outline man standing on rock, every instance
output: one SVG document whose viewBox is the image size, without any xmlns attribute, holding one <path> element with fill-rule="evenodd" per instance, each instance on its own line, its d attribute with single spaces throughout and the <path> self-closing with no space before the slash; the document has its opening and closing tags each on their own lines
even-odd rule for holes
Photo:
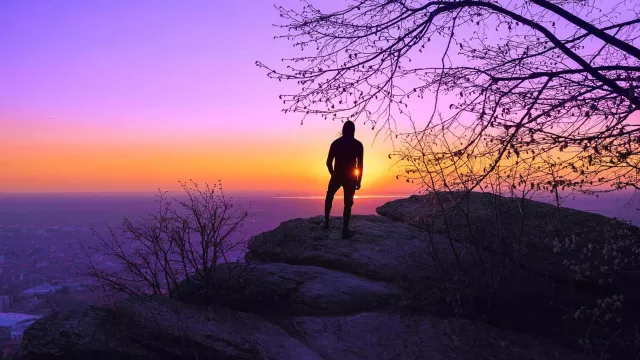
<svg viewBox="0 0 640 360">
<path fill-rule="evenodd" d="M 363 146 L 361 142 L 355 139 L 355 124 L 351 121 L 346 121 L 343 126 L 341 137 L 337 139 L 331 144 L 326 164 L 331 176 L 329 183 L 325 201 L 325 217 L 324 228 L 329 229 L 329 218 L 334 196 L 340 187 L 343 187 L 344 197 L 344 205 L 342 239 L 352 238 L 354 232 L 349 230 L 348 226 L 349 224 L 355 191 L 360 189 L 363 170 Z"/>
</svg>

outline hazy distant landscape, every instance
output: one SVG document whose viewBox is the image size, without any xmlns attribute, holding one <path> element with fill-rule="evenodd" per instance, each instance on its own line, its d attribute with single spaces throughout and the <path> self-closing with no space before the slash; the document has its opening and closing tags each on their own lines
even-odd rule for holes
<svg viewBox="0 0 640 360">
<path fill-rule="evenodd" d="M 0 226 L 21 226 L 39 228 L 56 227 L 99 228 L 107 224 L 115 225 L 125 217 L 135 219 L 148 212 L 155 210 L 155 193 L 118 194 L 114 193 L 44 194 L 0 194 Z M 275 227 L 282 221 L 297 217 L 308 217 L 322 214 L 324 194 L 291 194 L 281 193 L 260 195 L 239 193 L 228 195 L 234 197 L 234 203 L 248 208 L 250 215 L 243 232 L 248 236 Z M 629 221 L 636 225 L 640 225 L 640 205 L 631 192 L 620 192 L 611 194 L 568 196 L 562 200 L 562 206 L 596 213 Z M 412 194 L 396 194 L 394 195 L 358 195 L 355 201 L 354 214 L 374 214 L 377 207 L 395 198 L 402 198 Z M 339 217 L 342 212 L 342 197 L 337 196 L 331 213 Z M 553 198 L 539 193 L 534 199 L 547 202 L 553 202 Z"/>
</svg>

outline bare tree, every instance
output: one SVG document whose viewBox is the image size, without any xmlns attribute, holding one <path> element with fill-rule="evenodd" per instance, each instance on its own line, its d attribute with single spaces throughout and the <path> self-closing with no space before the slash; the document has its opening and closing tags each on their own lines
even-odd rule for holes
<svg viewBox="0 0 640 360">
<path fill-rule="evenodd" d="M 635 255 L 625 249 L 638 249 L 638 238 L 617 221 L 589 235 L 571 233 L 568 225 L 536 224 L 545 236 L 554 233 L 544 226 L 562 229 L 554 239 L 538 239 L 524 221 L 532 218 L 530 209 L 525 209 L 526 199 L 539 190 L 550 193 L 559 207 L 563 191 L 588 192 L 639 189 L 640 171 L 640 32 L 640 1 L 612 0 L 354 0 L 341 7 L 322 1 L 303 0 L 298 10 L 277 6 L 282 22 L 279 26 L 285 33 L 277 37 L 291 41 L 301 55 L 283 59 L 283 65 L 257 63 L 272 78 L 297 83 L 296 92 L 281 95 L 285 113 L 300 113 L 303 123 L 309 116 L 339 121 L 350 120 L 369 125 L 394 143 L 395 152 L 389 155 L 400 167 L 399 179 L 414 183 L 431 193 L 424 208 L 441 214 L 432 217 L 443 224 L 439 231 L 451 241 L 461 241 L 463 232 L 481 260 L 483 250 L 492 254 L 483 265 L 491 294 L 502 282 L 502 269 L 520 284 L 521 258 L 537 259 L 538 253 L 527 247 L 527 241 L 571 243 L 570 248 L 544 253 L 555 260 L 567 258 L 571 268 L 589 276 L 612 277 L 600 272 L 601 257 L 612 259 L 610 248 L 626 248 L 615 252 L 616 263 L 630 264 L 626 270 L 636 271 Z M 495 197 L 492 221 L 475 213 L 478 209 L 469 197 L 455 196 L 459 189 L 466 193 L 481 190 L 503 195 L 516 195 L 515 200 Z M 620 334 L 602 325 L 598 336 L 609 335 L 598 348 L 603 355 L 615 339 L 634 338 L 628 331 Z M 596 261 L 584 260 L 577 255 L 595 246 Z M 597 346 L 591 339 L 585 343 L 585 349 Z M 594 336 L 592 324 L 585 338 Z M 596 311 L 593 320 L 602 316 L 602 311 Z"/>
<path fill-rule="evenodd" d="M 301 10 L 278 7 L 287 33 L 279 37 L 290 40 L 308 55 L 284 59 L 286 68 L 274 68 L 258 62 L 275 79 L 297 81 L 299 93 L 280 95 L 287 112 L 315 115 L 333 119 L 362 121 L 400 141 L 396 154 L 407 171 L 401 176 L 434 189 L 444 187 L 471 190 L 481 187 L 497 169 L 519 177 L 516 186 L 550 190 L 563 188 L 587 191 L 607 185 L 612 189 L 639 188 L 640 121 L 634 114 L 640 106 L 640 50 L 638 46 L 640 3 L 631 1 L 559 0 L 358 0 L 342 9 L 323 11 L 309 1 L 302 1 Z M 416 116 L 426 102 L 431 108 Z"/>
<path fill-rule="evenodd" d="M 97 264 L 89 258 L 89 275 L 97 279 L 107 292 L 131 296 L 145 294 L 178 297 L 183 280 L 187 285 L 194 280 L 207 284 L 215 284 L 217 263 L 227 263 L 230 252 L 241 250 L 245 243 L 233 237 L 241 228 L 248 214 L 246 210 L 234 204 L 231 198 L 225 197 L 220 181 L 212 186 L 207 185 L 202 189 L 195 183 L 180 183 L 186 197 L 170 201 L 165 192 L 159 192 L 156 201 L 159 209 L 154 213 L 149 213 L 137 223 L 125 218 L 120 228 L 116 229 L 110 227 L 110 233 L 107 238 L 97 234 L 101 246 L 89 250 L 108 258 L 113 258 L 120 264 L 120 269 L 111 269 Z M 213 291 L 213 286 L 205 288 Z"/>
</svg>

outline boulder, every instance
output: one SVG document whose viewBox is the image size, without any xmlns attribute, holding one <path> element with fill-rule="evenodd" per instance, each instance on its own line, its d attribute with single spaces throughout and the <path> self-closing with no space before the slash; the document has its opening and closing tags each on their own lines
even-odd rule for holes
<svg viewBox="0 0 640 360">
<path fill-rule="evenodd" d="M 183 304 L 164 298 L 139 297 L 116 303 L 113 309 L 91 306 L 83 308 L 56 312 L 37 321 L 24 332 L 21 360 L 78 359 L 107 360 L 136 359 L 173 359 L 177 360 L 192 359 L 297 359 L 320 360 L 319 356 L 279 327 L 267 322 L 258 316 L 219 307 L 199 307 Z"/>
<path fill-rule="evenodd" d="M 527 335 L 520 335 L 488 326 L 459 319 L 442 319 L 434 316 L 367 312 L 350 316 L 312 317 L 298 317 L 291 321 L 292 332 L 302 339 L 310 348 L 327 360 L 363 360 L 367 359 L 390 360 L 400 359 L 407 360 L 535 360 L 550 360 L 554 359 L 575 360 L 584 358 L 575 353 L 546 341 L 542 341 Z"/>
<path fill-rule="evenodd" d="M 351 228 L 356 231 L 353 237 L 345 240 L 340 237 L 340 219 L 332 218 L 332 230 L 324 230 L 322 226 L 323 218 L 295 219 L 283 222 L 276 229 L 259 234 L 249 240 L 246 258 L 250 261 L 283 263 L 297 265 L 316 266 L 354 274 L 371 279 L 407 284 L 419 281 L 425 286 L 441 284 L 443 278 L 456 269 L 472 267 L 475 260 L 465 244 L 446 241 L 442 236 L 430 237 L 424 232 L 412 226 L 396 222 L 386 218 L 372 215 L 354 215 L 351 221 Z"/>
<path fill-rule="evenodd" d="M 282 223 L 275 229 L 255 236 L 248 241 L 247 259 L 263 263 L 283 263 L 304 266 L 315 266 L 391 283 L 400 287 L 407 296 L 408 304 L 412 309 L 444 316 L 456 313 L 473 320 L 487 321 L 492 325 L 551 338 L 569 347 L 578 347 L 577 334 L 583 333 L 581 321 L 567 321 L 567 316 L 572 316 L 574 311 L 584 306 L 588 309 L 597 306 L 597 300 L 613 294 L 604 284 L 592 289 L 570 279 L 567 265 L 564 274 L 557 272 L 557 277 L 544 275 L 558 263 L 559 254 L 554 254 L 555 259 L 537 259 L 541 266 L 535 272 L 529 264 L 536 260 L 533 256 L 526 265 L 515 263 L 499 249 L 485 244 L 480 247 L 453 231 L 454 240 L 448 240 L 444 231 L 437 233 L 419 222 L 395 221 L 387 216 L 353 216 L 352 227 L 357 234 L 347 241 L 340 238 L 340 218 L 333 218 L 331 231 L 322 230 L 322 217 L 289 220 Z M 414 212 L 424 205 L 423 198 L 411 197 L 407 206 L 397 206 L 398 210 L 407 208 Z M 630 325 L 636 322 L 636 305 L 627 306 Z M 489 224 L 489 209 L 485 208 L 477 218 Z M 592 329 L 590 333 L 605 336 L 606 330 Z M 391 213 L 390 206 L 385 205 L 386 212 L 379 210 L 383 215 Z M 394 218 L 401 219 L 408 214 L 399 212 Z M 482 202 L 471 207 L 490 206 Z M 488 201 L 484 196 L 479 199 Z"/>
<path fill-rule="evenodd" d="M 315 314 L 316 315 L 348 313 L 387 306 L 402 301 L 402 294 L 397 287 L 389 283 L 367 279 L 356 275 L 314 266 L 303 266 L 280 263 L 254 264 L 229 263 L 217 265 L 215 272 L 215 281 L 209 284 L 207 290 L 199 279 L 191 279 L 190 283 L 182 282 L 179 300 L 192 304 L 218 305 L 254 313 L 275 313 L 295 315 Z"/>
<path fill-rule="evenodd" d="M 491 271 L 499 281 L 492 289 L 491 308 L 485 308 L 484 314 L 491 323 L 539 335 L 551 337 L 567 345 L 576 346 L 579 335 L 586 334 L 597 340 L 589 344 L 599 351 L 624 352 L 624 341 L 613 344 L 608 340 L 621 334 L 634 336 L 640 316 L 640 229 L 627 223 L 593 213 L 560 207 L 527 199 L 504 197 L 488 193 L 465 193 L 449 192 L 410 197 L 389 202 L 377 209 L 378 214 L 436 235 L 446 236 L 454 241 L 478 246 L 500 264 L 512 264 L 500 267 L 505 271 Z M 594 322 L 594 308 L 601 318 Z"/>
<path fill-rule="evenodd" d="M 594 213 L 565 208 L 531 200 L 479 192 L 464 193 L 460 192 L 442 192 L 391 201 L 375 209 L 379 215 L 415 226 L 430 233 L 450 236 L 455 242 L 476 244 L 491 254 L 518 258 L 520 265 L 539 275 L 548 277 L 555 281 L 565 282 L 570 279 L 588 283 L 597 283 L 611 271 L 615 263 L 629 271 L 620 273 L 636 274 L 639 269 L 634 266 L 640 259 L 640 229 L 629 224 Z"/>
<path fill-rule="evenodd" d="M 489 193 L 442 192 L 391 201 L 377 208 L 377 212 L 382 216 L 414 226 L 427 232 L 449 237 L 457 242 L 477 245 L 499 262 L 505 263 L 517 261 L 518 267 L 512 267 L 510 273 L 517 271 L 533 282 L 541 283 L 541 279 L 547 283 L 546 290 L 554 293 L 554 301 L 566 307 L 568 301 L 577 306 L 586 305 L 581 301 L 586 299 L 590 302 L 617 294 L 623 294 L 629 303 L 640 303 L 640 264 L 640 228 L 618 220 L 593 213 L 560 207 L 528 199 L 501 196 Z"/>
<path fill-rule="evenodd" d="M 444 236 L 436 234 L 431 236 L 417 227 L 383 217 L 370 215 L 361 216 L 355 215 L 351 227 L 357 232 L 353 238 L 346 240 L 340 238 L 340 226 L 334 226 L 334 230 L 326 231 L 321 228 L 322 218 L 295 219 L 283 222 L 276 229 L 256 235 L 248 241 L 247 260 L 262 262 L 272 262 L 322 267 L 377 280 L 386 281 L 399 286 L 405 294 L 410 306 L 428 309 L 440 315 L 450 315 L 454 312 L 464 311 L 465 315 L 471 318 L 483 318 L 491 311 L 494 324 L 509 326 L 517 329 L 531 326 L 531 321 L 536 321 L 553 310 L 551 303 L 555 296 L 564 296 L 564 289 L 550 290 L 550 282 L 522 273 L 507 272 L 509 264 L 499 258 L 493 259 L 482 250 L 471 249 L 468 245 L 446 240 Z M 479 262 L 480 257 L 486 266 L 491 262 L 492 270 L 500 274 L 498 286 L 492 286 L 486 283 L 486 272 Z M 542 324 L 538 331 L 549 331 L 548 324 Z M 332 219 L 335 225 L 339 225 L 340 219 Z M 527 285 L 518 287 L 520 282 Z"/>
<path fill-rule="evenodd" d="M 343 316 L 280 317 L 282 328 L 257 316 L 221 307 L 192 306 L 161 298 L 139 297 L 119 302 L 112 309 L 92 306 L 78 309 L 56 312 L 35 322 L 24 334 L 23 350 L 18 360 L 87 359 L 97 360 L 180 359 L 237 359 L 300 360 L 403 359 L 469 360 L 552 359 L 578 360 L 582 357 L 548 342 L 459 319 L 443 319 L 433 316 L 387 312 L 367 312 Z"/>
</svg>

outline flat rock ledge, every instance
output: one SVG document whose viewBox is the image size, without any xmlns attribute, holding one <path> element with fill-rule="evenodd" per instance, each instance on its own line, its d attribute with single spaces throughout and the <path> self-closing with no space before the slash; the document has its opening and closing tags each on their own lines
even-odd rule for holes
<svg viewBox="0 0 640 360">
<path fill-rule="evenodd" d="M 180 300 L 186 303 L 200 305 L 215 305 L 262 314 L 319 315 L 341 314 L 400 305 L 403 300 L 403 293 L 394 285 L 386 282 L 367 279 L 356 275 L 314 266 L 304 266 L 281 263 L 254 263 L 248 264 L 238 263 L 220 264 L 216 269 L 214 290 L 210 291 L 214 295 L 207 297 L 206 286 L 194 278 L 190 284 L 183 282 Z"/>
<path fill-rule="evenodd" d="M 346 240 L 340 238 L 341 219 L 333 218 L 331 222 L 333 228 L 328 231 L 322 229 L 323 217 L 293 219 L 282 223 L 276 229 L 262 233 L 249 240 L 246 260 L 267 263 L 283 263 L 297 265 L 311 265 L 358 275 L 370 279 L 401 283 L 420 279 L 421 283 L 436 285 L 460 262 L 463 266 L 472 266 L 473 259 L 467 245 L 454 242 L 440 241 L 441 237 L 430 239 L 426 233 L 412 226 L 374 215 L 355 215 L 352 220 L 351 226 L 355 233 L 353 238 Z"/>
<path fill-rule="evenodd" d="M 80 309 L 56 312 L 35 322 L 24 333 L 21 360 L 62 359 L 120 360 L 157 359 L 167 360 L 200 359 L 295 359 L 318 360 L 323 359 L 299 341 L 291 337 L 282 329 L 254 315 L 220 307 L 201 307 L 184 304 L 163 298 L 152 298 L 140 297 L 116 303 L 115 308 L 88 307 Z"/>
<path fill-rule="evenodd" d="M 390 313 L 366 312 L 348 316 L 332 316 L 290 317 L 281 328 L 258 316 L 221 307 L 192 306 L 166 299 L 145 297 L 118 302 L 113 309 L 94 307 L 58 312 L 37 321 L 25 331 L 20 360 L 86 359 L 99 360 L 137 360 L 148 359 L 171 360 L 199 359 L 330 360 L 398 359 L 473 360 L 577 360 L 583 358 L 567 350 L 547 342 L 459 319 L 443 319 L 431 316 Z"/>
</svg>

